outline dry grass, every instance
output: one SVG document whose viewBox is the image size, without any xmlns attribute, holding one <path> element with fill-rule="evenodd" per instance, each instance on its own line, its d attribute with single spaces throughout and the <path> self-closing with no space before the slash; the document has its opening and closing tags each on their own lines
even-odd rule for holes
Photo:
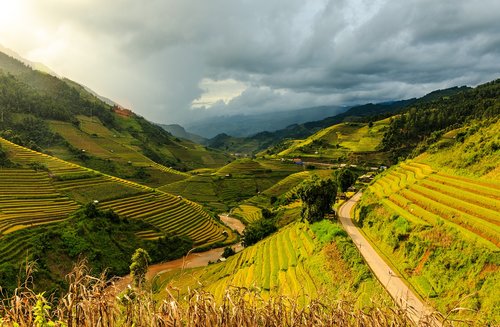
<svg viewBox="0 0 500 327">
<path fill-rule="evenodd" d="M 52 298 L 46 299 L 43 294 L 37 294 L 31 289 L 33 265 L 27 265 L 26 272 L 27 278 L 12 295 L 0 301 L 0 326 L 82 326 L 86 327 L 95 326 L 219 326 L 375 326 L 414 326 L 407 316 L 407 312 L 396 308 L 382 307 L 366 311 L 354 310 L 352 303 L 341 301 L 326 303 L 319 301 L 312 301 L 307 307 L 300 307 L 294 299 L 281 296 L 265 300 L 258 293 L 242 288 L 233 288 L 227 291 L 222 302 L 216 302 L 211 294 L 201 291 L 191 291 L 183 300 L 169 291 L 167 299 L 157 300 L 155 294 L 158 289 L 154 285 L 147 290 L 129 289 L 116 298 L 112 281 L 90 276 L 84 261 L 80 261 L 67 277 L 69 286 L 67 292 L 58 299 Z M 420 321 L 419 326 L 433 326 L 428 318 Z"/>
</svg>

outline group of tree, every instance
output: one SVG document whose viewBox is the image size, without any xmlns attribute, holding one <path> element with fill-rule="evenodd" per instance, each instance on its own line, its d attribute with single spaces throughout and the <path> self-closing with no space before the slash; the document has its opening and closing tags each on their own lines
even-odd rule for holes
<svg viewBox="0 0 500 327">
<path fill-rule="evenodd" d="M 460 127 L 475 119 L 486 119 L 500 116 L 500 79 L 479 86 L 473 89 L 465 88 L 450 96 L 438 97 L 431 101 L 414 104 L 402 114 L 392 118 L 388 129 L 384 135 L 381 146 L 383 150 L 391 153 L 393 159 L 407 156 L 420 143 L 429 139 L 427 143 L 433 143 L 440 132 Z M 420 151 L 425 151 L 426 147 L 419 147 Z"/>
<path fill-rule="evenodd" d="M 45 225 L 17 231 L 0 238 L 0 246 L 18 238 L 25 239 L 29 246 L 23 253 L 29 253 L 28 258 L 23 258 L 37 263 L 36 276 L 44 287 L 43 291 L 57 291 L 67 286 L 64 276 L 79 258 L 86 258 L 87 263 L 93 274 L 97 275 L 105 271 L 108 277 L 126 275 L 130 270 L 130 258 L 139 247 L 148 253 L 148 262 L 154 263 L 178 258 L 186 254 L 193 246 L 193 242 L 188 237 L 179 235 L 165 235 L 155 240 L 145 240 L 137 236 L 137 232 L 147 229 L 155 229 L 152 225 L 140 220 L 128 220 L 109 210 L 102 210 L 90 203 L 77 210 L 67 221 L 61 223 Z M 20 268 L 18 263 L 26 261 L 15 257 L 14 260 L 0 264 L 0 284 L 4 292 L 11 292 L 17 285 L 17 276 Z M 140 266 L 134 265 L 133 269 L 136 275 L 141 276 Z M 138 256 L 135 261 L 145 262 L 143 257 Z"/>
</svg>

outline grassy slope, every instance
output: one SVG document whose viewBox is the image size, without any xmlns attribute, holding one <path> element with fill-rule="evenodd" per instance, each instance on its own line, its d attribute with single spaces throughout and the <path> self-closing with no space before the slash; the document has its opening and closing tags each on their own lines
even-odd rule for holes
<svg viewBox="0 0 500 327">
<path fill-rule="evenodd" d="M 86 154 L 104 161 L 108 164 L 109 173 L 142 183 L 152 187 L 156 187 L 184 179 L 187 175 L 173 169 L 158 164 L 144 155 L 136 139 L 127 131 L 130 129 L 140 131 L 140 127 L 131 118 L 123 117 L 116 115 L 116 121 L 123 127 L 120 131 L 110 129 L 103 125 L 97 117 L 77 116 L 80 123 L 79 128 L 69 122 L 53 121 L 49 122 L 51 129 L 61 135 L 76 149 L 85 150 Z M 154 148 L 157 152 L 161 154 L 164 159 L 173 163 L 181 163 L 188 168 L 209 167 L 218 167 L 228 162 L 228 157 L 221 153 L 213 151 L 209 151 L 202 146 L 183 140 L 180 140 Z M 92 165 L 90 160 L 82 160 L 64 147 L 55 147 L 47 149 L 61 158 L 85 165 Z M 145 171 L 146 176 L 142 178 L 136 174 L 140 166 Z"/>
<path fill-rule="evenodd" d="M 477 314 L 465 310 L 462 315 L 486 321 L 498 323 L 500 318 L 500 296 L 498 285 L 500 278 L 500 261 L 498 256 L 500 241 L 500 181 L 498 177 L 498 165 L 500 159 L 498 131 L 500 123 L 491 121 L 470 125 L 468 134 L 463 141 L 453 139 L 453 133 L 449 134 L 412 162 L 406 162 L 392 168 L 372 185 L 362 198 L 361 209 L 369 213 L 361 214 L 363 230 L 423 297 L 427 299 L 444 313 L 456 306 L 467 307 L 476 310 Z"/>
<path fill-rule="evenodd" d="M 325 221 L 310 226 L 302 223 L 292 224 L 260 242 L 231 257 L 224 263 L 213 264 L 207 267 L 181 272 L 177 271 L 163 274 L 162 278 L 169 281 L 171 285 L 181 287 L 181 292 L 185 292 L 188 287 L 195 288 L 201 287 L 213 293 L 216 299 L 220 299 L 226 290 L 231 287 L 240 287 L 260 289 L 262 297 L 281 294 L 299 298 L 300 303 L 304 304 L 315 298 L 342 299 L 355 300 L 359 306 L 367 306 L 371 304 L 370 299 L 387 299 L 381 287 L 372 276 L 352 243 L 338 224 Z"/>
</svg>

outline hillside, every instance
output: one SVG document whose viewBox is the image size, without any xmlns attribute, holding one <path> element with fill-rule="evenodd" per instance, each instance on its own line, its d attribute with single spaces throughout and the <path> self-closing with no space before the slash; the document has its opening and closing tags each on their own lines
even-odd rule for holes
<svg viewBox="0 0 500 327">
<path fill-rule="evenodd" d="M 207 141 L 207 139 L 203 137 L 193 133 L 188 132 L 185 128 L 180 125 L 176 124 L 168 124 L 170 125 L 162 124 L 157 124 L 160 126 L 175 137 L 186 139 L 199 144 L 205 144 Z"/>
<path fill-rule="evenodd" d="M 300 157 L 304 160 L 317 159 L 326 160 L 332 162 L 347 162 L 356 163 L 354 157 L 358 155 L 363 162 L 372 161 L 378 164 L 385 163 L 385 156 L 383 152 L 378 151 L 385 131 L 387 130 L 389 123 L 389 118 L 369 123 L 343 123 L 331 126 L 321 130 L 307 138 L 302 140 L 291 140 L 285 143 L 282 143 L 280 147 L 271 148 L 263 153 L 270 154 L 276 153 L 276 156 L 289 158 Z"/>
<path fill-rule="evenodd" d="M 193 175 L 187 179 L 166 185 L 160 188 L 160 190 L 180 195 L 186 198 L 203 204 L 219 211 L 227 211 L 231 207 L 235 206 L 241 201 L 254 196 L 272 186 L 279 181 L 289 175 L 297 172 L 303 169 L 302 167 L 288 163 L 283 163 L 279 161 L 244 159 L 238 159 L 217 170 L 193 171 Z"/>
<path fill-rule="evenodd" d="M 84 87 L 67 79 L 63 80 L 51 75 L 33 69 L 7 55 L 0 53 L 0 115 L 0 132 L 2 136 L 21 145 L 52 154 L 66 160 L 120 177 L 130 179 L 155 187 L 184 178 L 183 174 L 170 169 L 183 170 L 205 167 L 220 167 L 231 159 L 220 151 L 211 150 L 190 141 L 178 139 L 154 124 L 128 110 L 107 104 L 92 94 Z"/>
<path fill-rule="evenodd" d="M 44 224 L 51 224 L 65 220 L 74 210 L 87 203 L 98 201 L 98 209 L 111 209 L 125 219 L 145 221 L 148 227 L 135 233 L 142 239 L 155 239 L 170 234 L 189 236 L 195 245 L 204 245 L 231 240 L 232 233 L 224 235 L 228 230 L 217 222 L 198 204 L 136 183 L 108 175 L 44 154 L 22 147 L 0 138 L 0 148 L 3 159 L 0 177 L 0 223 L 0 247 L 3 251 L 0 257 L 0 264 L 8 262 L 15 263 L 24 261 L 25 251 L 31 247 L 21 230 Z M 10 246 L 15 243 L 15 249 Z"/>
<path fill-rule="evenodd" d="M 295 223 L 282 229 L 277 233 L 231 257 L 225 262 L 183 272 L 177 271 L 162 274 L 160 278 L 166 280 L 172 285 L 181 288 L 181 293 L 187 292 L 188 286 L 192 289 L 201 288 L 211 292 L 219 302 L 229 287 L 261 290 L 260 295 L 265 298 L 281 295 L 297 299 L 301 306 L 319 298 L 327 298 L 331 300 L 355 300 L 358 307 L 368 307 L 372 305 L 371 299 L 378 302 L 387 297 L 364 263 L 350 240 L 338 224 L 324 221 L 310 226 L 302 223 Z"/>
<path fill-rule="evenodd" d="M 396 113 L 406 110 L 414 106 L 424 105 L 445 98 L 447 98 L 465 91 L 470 88 L 464 86 L 462 87 L 454 87 L 447 89 L 434 91 L 418 99 L 411 99 L 379 103 L 374 104 L 370 103 L 351 107 L 345 112 L 316 121 L 311 121 L 300 124 L 293 124 L 279 130 L 271 132 L 261 132 L 251 136 L 242 138 L 229 135 L 222 133 L 209 140 L 208 145 L 215 148 L 222 149 L 233 152 L 254 153 L 264 150 L 270 147 L 281 149 L 287 145 L 286 140 L 295 139 L 303 139 L 308 137 L 322 129 L 345 122 L 351 122 L 366 123 L 392 116 Z"/>
<path fill-rule="evenodd" d="M 456 318 L 470 317 L 495 324 L 499 322 L 500 294 L 497 287 L 500 276 L 500 263 L 498 256 L 500 241 L 500 181 L 498 172 L 500 159 L 499 121 L 498 117 L 469 123 L 466 127 L 446 133 L 429 145 L 427 152 L 391 168 L 370 186 L 363 196 L 357 215 L 358 224 L 390 262 L 424 299 L 428 299 L 438 310 L 445 311 L 457 303 L 473 310 L 457 313 Z"/>
</svg>

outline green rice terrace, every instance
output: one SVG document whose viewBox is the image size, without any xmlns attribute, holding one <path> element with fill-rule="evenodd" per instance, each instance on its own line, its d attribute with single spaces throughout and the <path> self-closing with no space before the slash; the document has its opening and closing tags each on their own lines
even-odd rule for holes
<svg viewBox="0 0 500 327">
<path fill-rule="evenodd" d="M 277 156 L 284 157 L 292 157 L 315 158 L 339 160 L 346 160 L 349 153 L 363 153 L 365 159 L 376 160 L 384 159 L 384 153 L 378 153 L 378 148 L 382 140 L 385 131 L 390 123 L 389 118 L 371 123 L 363 123 L 347 122 L 335 125 L 321 130 L 303 140 L 294 140 L 289 143 L 286 149 L 278 153 Z"/>
<path fill-rule="evenodd" d="M 1 138 L 0 145 L 7 154 L 8 159 L 17 167 L 13 168 L 2 168 L 0 178 L 0 230 L 2 235 L 9 234 L 18 230 L 42 224 L 53 223 L 67 219 L 68 215 L 83 204 L 98 200 L 100 208 L 112 209 L 121 216 L 131 219 L 141 219 L 151 224 L 155 229 L 137 232 L 139 236 L 145 239 L 154 239 L 167 233 L 189 236 L 197 246 L 232 240 L 232 233 L 215 220 L 199 205 L 191 201 L 129 181 L 97 172 L 14 144 Z M 16 256 L 1 255 L 0 262 L 10 260 Z M 22 240 L 19 240 L 19 248 L 22 248 Z"/>
<path fill-rule="evenodd" d="M 232 207 L 237 206 L 239 202 L 245 200 L 265 191 L 289 175 L 302 171 L 303 167 L 287 162 L 282 162 L 278 160 L 270 160 L 238 159 L 217 170 L 201 171 L 193 171 L 192 177 L 160 187 L 160 190 L 174 194 L 180 195 L 186 198 L 200 203 L 219 211 L 225 211 Z"/>
<path fill-rule="evenodd" d="M 498 319 L 500 312 L 500 295 L 498 285 L 500 274 L 500 263 L 498 255 L 500 248 L 500 184 L 499 180 L 468 177 L 442 171 L 422 162 L 422 160 L 432 161 L 428 153 L 415 160 L 403 162 L 389 170 L 372 184 L 365 193 L 357 215 L 358 224 L 390 263 L 414 288 L 422 297 L 429 300 L 439 310 L 446 311 L 451 302 L 475 309 L 478 315 L 488 320 Z"/>
<path fill-rule="evenodd" d="M 351 241 L 339 225 L 328 221 L 312 224 L 296 223 L 289 225 L 261 242 L 249 247 L 229 258 L 226 262 L 214 264 L 207 267 L 180 271 L 166 272 L 160 278 L 175 287 L 181 287 L 181 292 L 187 292 L 188 288 L 202 288 L 212 293 L 219 302 L 225 293 L 232 288 L 259 289 L 263 297 L 268 298 L 272 295 L 282 295 L 297 299 L 300 303 L 305 304 L 319 297 L 331 299 L 355 299 L 360 307 L 369 306 L 372 300 L 388 299 L 381 287 L 364 264 Z"/>
</svg>

